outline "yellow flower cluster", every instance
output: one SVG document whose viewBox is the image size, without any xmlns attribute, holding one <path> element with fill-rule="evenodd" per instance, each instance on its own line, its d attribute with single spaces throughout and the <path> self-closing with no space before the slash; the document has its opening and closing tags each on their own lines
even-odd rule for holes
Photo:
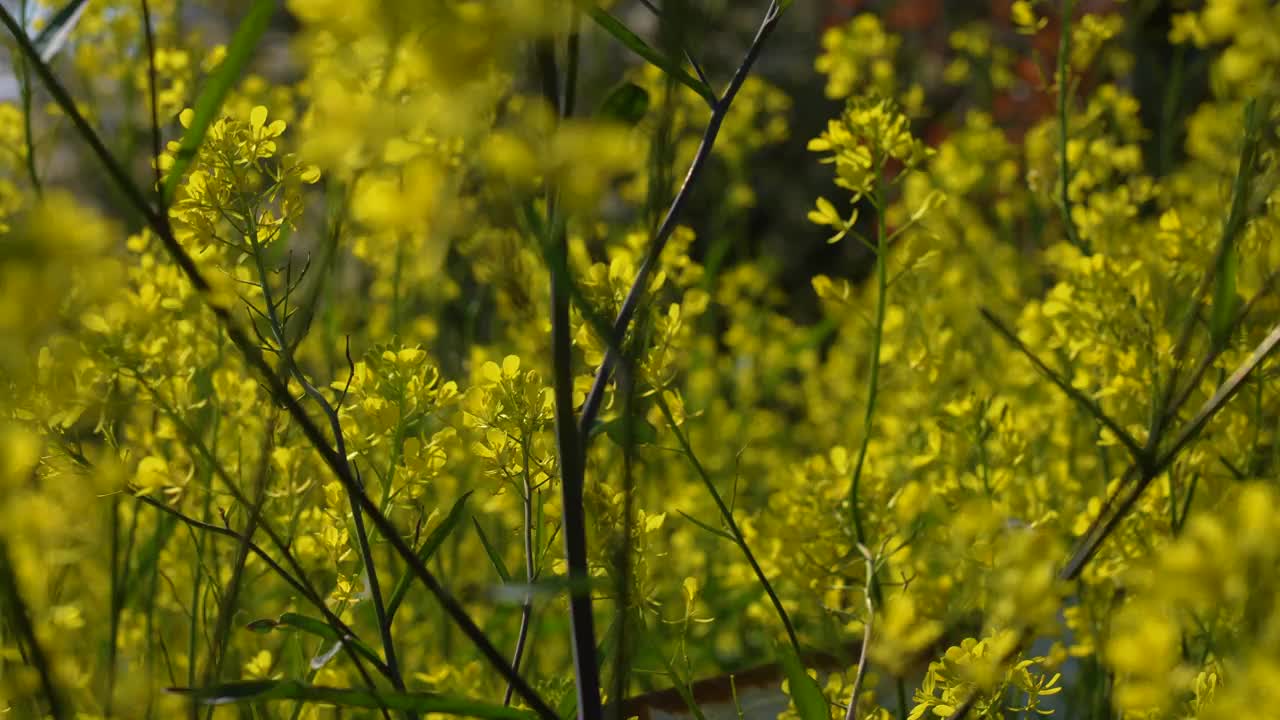
<svg viewBox="0 0 1280 720">
<path fill-rule="evenodd" d="M 825 679 L 789 677 L 787 720 L 1048 716 L 1087 696 L 1136 718 L 1244 717 L 1280 702 L 1277 522 L 1280 398 L 1274 386 L 1280 232 L 1279 13 L 1263 0 L 1210 0 L 1175 18 L 1168 35 L 1209 61 L 1206 97 L 1151 127 L 1133 87 L 1123 14 L 1057 17 L 1044 2 L 1012 2 L 1010 24 L 983 20 L 953 30 L 944 62 L 918 67 L 883 20 L 863 13 L 825 33 L 817 66 L 842 110 L 807 145 L 835 173 L 807 218 L 835 245 L 779 257 L 744 241 L 763 151 L 787 141 L 793 101 L 780 86 L 749 76 L 731 106 L 717 102 L 692 49 L 618 30 L 620 14 L 594 3 L 290 0 L 299 77 L 248 75 L 230 90 L 188 166 L 182 138 L 199 131 L 200 90 L 241 47 L 210 47 L 183 27 L 182 3 L 153 2 L 159 158 L 149 158 L 151 70 L 134 6 L 89 2 L 70 35 L 68 68 L 130 97 L 119 113 L 99 99 L 85 127 L 116 128 L 145 151 L 119 164 L 124 182 L 149 159 L 177 191 L 170 205 L 131 215 L 58 175 L 77 125 L 17 103 L 0 103 L 0 195 L 0 419 L 0 715 L 169 718 L 234 700 L 254 717 L 376 717 L 376 695 L 425 718 L 449 709 L 509 720 L 575 704 L 566 596 L 591 596 L 601 665 L 638 692 L 767 662 L 781 639 L 843 660 Z M 1056 31 L 1071 32 L 1058 110 L 1010 133 L 991 96 L 1046 90 L 1012 69 Z M 615 39 L 648 63 L 607 78 L 648 103 L 640 118 L 600 120 L 582 102 L 603 91 L 580 57 Z M 712 212 L 661 223 L 710 121 L 722 124 L 699 187 Z M 941 133 L 923 126 L 925 86 L 965 96 Z M 563 551 L 579 491 L 587 578 L 570 577 Z M 120 196 L 156 202 L 151 176 Z M 528 689 L 495 670 L 495 658 L 509 658 Z M 634 310 L 617 353 L 611 323 Z M 600 415 L 576 428 L 594 387 Z"/>
</svg>

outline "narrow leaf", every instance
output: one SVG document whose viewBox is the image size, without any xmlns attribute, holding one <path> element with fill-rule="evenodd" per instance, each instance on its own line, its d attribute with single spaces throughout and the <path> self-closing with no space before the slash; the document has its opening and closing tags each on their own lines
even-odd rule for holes
<svg viewBox="0 0 1280 720">
<path fill-rule="evenodd" d="M 547 577 L 533 582 L 506 582 L 490 589 L 490 597 L 496 604 L 522 605 L 533 600 L 535 596 L 552 597 L 577 591 L 590 592 L 601 584 L 591 579 L 573 580 L 564 575 Z"/>
<path fill-rule="evenodd" d="M 648 110 L 650 103 L 650 95 L 645 89 L 631 82 L 623 82 L 613 89 L 601 104 L 596 114 L 598 118 L 623 124 L 633 126 L 640 122 Z"/>
<path fill-rule="evenodd" d="M 1212 346 L 1217 349 L 1226 346 L 1239 302 L 1237 291 L 1237 274 L 1239 262 L 1239 252 L 1234 242 L 1223 247 L 1215 274 L 1215 280 L 1210 322 L 1210 334 Z"/>
<path fill-rule="evenodd" d="M 1244 228 L 1246 220 L 1248 199 L 1255 172 L 1261 129 L 1261 122 L 1256 99 L 1249 99 L 1244 110 L 1244 133 L 1237 170 L 1233 183 L 1231 204 L 1224 223 L 1222 236 L 1215 260 L 1214 277 L 1214 292 L 1210 318 L 1210 335 L 1212 347 L 1216 349 L 1226 346 L 1239 302 L 1237 294 L 1237 275 L 1239 260 L 1238 239 Z"/>
<path fill-rule="evenodd" d="M 130 576 L 138 579 L 149 578 L 156 567 L 161 553 L 174 533 L 177 523 L 177 519 L 167 513 L 159 516 L 155 530 L 150 539 L 140 549 L 137 555 L 136 565 Z M 131 583 L 125 590 L 125 600 L 122 606 L 129 606 L 148 585 L 140 581 Z"/>
<path fill-rule="evenodd" d="M 485 551 L 503 583 L 510 583 L 511 577 L 500 555 L 490 542 L 487 536 L 477 520 L 473 517 L 473 524 Z"/>
<path fill-rule="evenodd" d="M 687 72 L 682 66 L 649 45 L 612 14 L 588 1 L 585 9 L 594 22 L 626 47 L 673 78 L 691 89 L 706 100 L 713 107 L 717 102 L 714 92 L 705 84 Z"/>
<path fill-rule="evenodd" d="M 292 612 L 286 612 L 277 619 L 273 620 L 269 618 L 252 621 L 246 625 L 246 629 L 259 633 L 265 633 L 275 630 L 290 630 L 299 631 L 317 637 L 326 641 L 336 643 L 338 648 L 342 642 L 348 643 L 356 653 L 377 665 L 381 665 L 382 661 L 374 651 L 357 638 L 343 637 L 332 627 L 320 619 Z"/>
<path fill-rule="evenodd" d="M 225 98 L 242 74 L 267 28 L 276 5 L 275 0 L 254 0 L 247 14 L 236 30 L 228 46 L 225 58 L 210 74 L 193 107 L 193 117 L 181 140 L 172 165 L 165 176 L 162 195 L 166 206 L 172 201 L 178 185 L 202 144 L 208 129 L 221 110 Z"/>
<path fill-rule="evenodd" d="M 315 703 L 343 707 L 396 710 L 414 713 L 441 713 L 493 720 L 531 720 L 537 716 L 531 711 L 494 704 L 460 696 L 421 692 L 406 692 L 313 686 L 292 680 L 254 680 L 228 683 L 204 688 L 169 688 L 168 692 L 187 696 L 200 703 L 213 705 L 284 700 Z"/>
<path fill-rule="evenodd" d="M 780 645 L 778 650 L 781 664 L 788 680 L 791 698 L 801 720 L 829 720 L 830 716 L 827 700 L 816 680 L 809 676 L 793 648 L 788 645 Z"/>
<path fill-rule="evenodd" d="M 466 504 L 473 491 L 468 491 L 456 500 L 446 516 L 430 533 L 416 554 L 421 562 L 425 565 L 455 528 L 464 514 Z M 388 600 L 386 613 L 387 623 L 391 622 L 398 608 L 403 601 L 412 580 L 412 574 L 406 571 L 398 580 Z"/>
</svg>

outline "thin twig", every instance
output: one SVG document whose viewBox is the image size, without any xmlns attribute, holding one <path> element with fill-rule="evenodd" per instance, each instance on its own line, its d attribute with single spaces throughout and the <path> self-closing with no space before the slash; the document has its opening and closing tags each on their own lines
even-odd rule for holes
<svg viewBox="0 0 1280 720">
<path fill-rule="evenodd" d="M 340 419 L 335 408 L 304 374 L 296 362 L 287 339 L 285 326 L 277 311 L 269 276 L 263 260 L 263 248 L 257 237 L 256 228 L 246 236 L 250 243 L 261 286 L 267 319 L 286 372 L 292 375 L 306 393 L 321 409 L 328 421 L 334 438 L 336 452 L 349 469 L 344 434 Z M 396 690 L 406 690 L 396 654 L 394 643 L 368 534 L 356 494 L 365 494 L 363 484 L 357 471 L 355 486 L 347 488 L 347 494 L 353 517 L 357 546 L 361 556 L 387 665 L 391 672 L 390 680 Z M 287 302 L 287 295 L 282 302 Z"/>
<path fill-rule="evenodd" d="M 35 668 L 42 689 L 48 702 L 50 715 L 56 720 L 67 720 L 71 717 L 69 705 L 55 682 L 54 671 L 50 659 L 35 633 L 28 610 L 20 594 L 16 574 L 13 570 L 6 541 L 0 535 L 0 602 L 0 609 L 5 610 L 9 625 L 21 643 L 25 644 L 29 663 Z"/>
<path fill-rule="evenodd" d="M 631 555 L 635 518 L 635 428 L 634 417 L 635 385 L 634 358 L 624 353 L 618 369 L 618 384 L 622 399 L 621 443 L 623 454 L 623 512 L 621 534 L 614 556 L 617 578 L 615 590 L 615 603 L 617 608 L 613 671 L 610 696 L 616 699 L 611 708 L 613 712 L 609 720 L 624 720 L 623 701 L 629 692 L 631 654 L 629 646 L 628 622 L 630 598 L 634 570 Z"/>
<path fill-rule="evenodd" d="M 686 456 L 712 497 L 735 542 L 742 551 L 752 569 L 774 607 L 777 614 L 784 626 L 789 642 L 797 656 L 801 656 L 802 652 L 798 638 L 791 620 L 770 582 L 756 559 L 734 517 L 705 469 L 694 452 L 685 434 L 678 426 L 668 404 L 660 391 L 653 394 L 654 400 L 672 429 Z"/>
<path fill-rule="evenodd" d="M 984 319 L 994 328 L 1012 345 L 1026 356 L 1038 370 L 1070 397 L 1085 408 L 1103 425 L 1114 434 L 1130 453 L 1136 463 L 1144 464 L 1149 453 L 1132 435 L 1117 422 L 1106 414 L 1094 400 L 1073 386 L 1050 367 L 1023 343 L 1011 329 L 990 310 L 984 307 L 979 310 Z"/>
<path fill-rule="evenodd" d="M 555 425 L 561 479 L 562 523 L 567 570 L 570 581 L 588 578 L 588 566 L 584 496 L 585 457 L 583 440 L 576 429 L 574 414 L 572 358 L 572 334 L 568 270 L 567 264 L 553 268 L 551 274 L 551 334 Z M 594 623 L 589 588 L 573 583 L 569 598 L 569 616 L 579 720 L 599 720 L 602 716 L 599 674 L 595 643 Z M 552 108 L 561 108 L 559 80 L 554 48 L 551 39 L 545 38 L 535 44 L 535 60 L 540 76 L 544 98 Z M 556 189 L 548 186 L 546 196 L 548 241 L 553 253 L 568 258 L 566 221 L 559 213 Z"/>
<path fill-rule="evenodd" d="M 249 511 L 231 569 L 231 574 L 219 605 L 212 643 L 212 657 L 206 667 L 204 686 L 210 686 L 220 681 L 222 668 L 236 604 L 242 587 L 244 571 L 251 552 L 248 546 L 262 521 L 262 508 L 267 499 L 267 477 L 270 466 L 271 449 L 274 439 L 276 418 L 274 410 L 263 431 L 264 440 L 254 480 L 254 499 L 248 506 Z M 212 718 L 214 707 L 210 706 L 205 717 Z"/>
<path fill-rule="evenodd" d="M 1068 81 L 1072 35 L 1072 18 L 1074 7 L 1074 0 L 1063 0 L 1060 28 L 1060 39 L 1057 62 L 1058 83 L 1057 104 L 1059 124 L 1060 197 L 1059 204 L 1064 228 L 1070 243 L 1088 254 L 1088 250 L 1079 235 L 1073 219 L 1069 189 L 1070 171 L 1068 156 L 1070 85 Z"/>
<path fill-rule="evenodd" d="M 860 654 L 850 698 L 846 712 L 846 720 L 857 720 L 857 707 L 858 699 L 866 672 L 873 626 L 875 607 L 872 595 L 873 579 L 876 575 L 874 559 L 865 545 L 859 543 L 857 548 L 864 558 L 866 563 L 867 580 L 865 590 L 865 596 L 867 615 L 863 625 L 863 636 L 861 645 Z"/>
<path fill-rule="evenodd" d="M 716 101 L 702 139 L 681 186 L 654 235 L 613 325 L 612 336 L 607 342 L 608 347 L 583 406 L 579 424 L 579 432 L 583 439 L 584 451 L 590 440 L 590 431 L 600 410 L 605 388 L 617 359 L 615 348 L 621 345 L 634 314 L 644 294 L 649 279 L 691 193 L 692 189 L 711 153 L 720 129 L 736 95 L 745 81 L 765 42 L 775 29 L 780 16 L 780 10 L 777 0 L 772 1 L 752 42 L 723 95 Z"/>
<path fill-rule="evenodd" d="M 163 173 L 160 166 L 161 150 L 162 146 L 158 112 L 158 80 L 155 43 L 152 21 L 148 0 L 140 0 L 143 18 L 144 34 L 148 59 L 148 83 L 150 106 L 152 161 L 155 177 L 156 203 L 162 213 L 167 213 L 163 190 Z"/>
<path fill-rule="evenodd" d="M 1168 404 L 1163 424 L 1167 425 L 1174 418 L 1197 388 L 1206 372 L 1227 348 L 1226 345 L 1211 347 L 1199 363 L 1186 384 L 1176 398 Z M 1240 327 L 1259 301 L 1271 292 L 1280 278 L 1280 272 L 1273 271 L 1264 279 L 1260 288 L 1237 314 L 1228 333 L 1233 335 Z"/>
<path fill-rule="evenodd" d="M 522 464 L 523 468 L 522 479 L 523 490 L 522 505 L 523 513 L 522 528 L 526 581 L 531 588 L 536 580 L 535 567 L 535 550 L 533 535 L 533 490 L 529 471 L 530 455 L 528 445 L 528 438 L 523 438 L 522 443 Z M 522 604 L 520 625 L 511 663 L 514 670 L 519 671 L 522 658 L 530 627 L 532 611 L 532 593 L 526 593 Z M 504 695 L 503 705 L 509 705 L 515 688 L 508 682 Z"/>
</svg>

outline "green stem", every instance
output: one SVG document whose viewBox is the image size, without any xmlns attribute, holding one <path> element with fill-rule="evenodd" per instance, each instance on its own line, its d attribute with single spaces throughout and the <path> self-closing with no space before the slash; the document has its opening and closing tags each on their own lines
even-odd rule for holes
<svg viewBox="0 0 1280 720">
<path fill-rule="evenodd" d="M 340 420 L 335 409 L 305 375 L 297 364 L 286 337 L 284 322 L 279 315 L 264 260 L 264 250 L 255 227 L 250 227 L 246 236 L 250 243 L 263 297 L 266 315 L 283 363 L 283 374 L 292 374 L 306 392 L 320 407 L 329 420 L 338 455 L 346 462 L 345 442 Z M 349 501 L 355 525 L 357 542 L 380 632 L 386 663 L 390 671 L 390 679 L 394 689 L 403 691 L 405 687 L 399 665 L 373 556 L 368 532 L 365 526 L 363 515 L 356 493 L 364 494 L 364 489 L 357 476 L 357 487 L 347 487 Z"/>
<path fill-rule="evenodd" d="M 878 177 L 871 199 L 877 213 L 877 241 L 875 265 L 876 288 L 878 293 L 873 330 L 862 438 L 851 477 L 848 497 L 850 518 L 857 543 L 865 546 L 867 542 L 867 533 L 861 511 L 861 481 L 872 432 L 874 414 L 878 398 L 880 364 L 885 316 L 887 308 L 887 269 L 885 261 L 887 238 L 883 208 L 882 183 Z M 873 580 L 871 585 L 876 606 L 884 606 L 879 584 Z"/>
<path fill-rule="evenodd" d="M 731 511 L 724 501 L 707 472 L 696 456 L 686 436 L 676 422 L 673 414 L 661 393 L 657 392 L 652 396 L 676 436 L 687 457 L 710 494 L 728 528 L 735 542 L 739 546 L 772 604 L 787 633 L 788 641 L 799 658 L 801 652 L 800 644 L 792 622 L 774 589 L 752 552 Z"/>
<path fill-rule="evenodd" d="M 15 573 L 12 566 L 6 541 L 0 536 L 0 601 L 10 626 L 17 636 L 17 640 L 26 646 L 28 660 L 35 670 L 49 707 L 50 715 L 57 720 L 68 720 L 71 716 L 70 707 L 55 683 L 54 671 L 49 658 L 36 636 L 28 610 L 20 594 Z"/>
<path fill-rule="evenodd" d="M 551 334 L 555 423 L 561 480 L 563 534 L 568 575 L 571 581 L 589 578 L 584 500 L 585 470 L 584 440 L 578 432 L 575 417 L 572 365 L 572 338 L 566 221 L 558 211 L 555 188 L 547 189 L 547 225 L 549 236 L 546 240 L 552 252 L 566 260 L 563 266 L 553 267 L 551 274 Z M 601 720 L 602 709 L 591 597 L 589 590 L 575 583 L 570 592 L 569 615 L 579 720 Z M 535 57 L 542 83 L 544 97 L 552 108 L 560 108 L 560 92 L 554 47 L 549 39 L 537 42 Z"/>
<path fill-rule="evenodd" d="M 880 366 L 887 301 L 888 280 L 887 267 L 888 234 L 885 221 L 883 163 L 875 183 L 871 199 L 877 214 L 877 237 L 875 271 L 877 292 L 877 301 L 868 379 L 868 388 L 864 420 L 863 434 L 850 483 L 849 493 L 850 517 L 857 543 L 867 546 L 866 530 L 861 512 L 860 484 L 873 428 L 873 421 L 879 393 Z M 900 720 L 906 720 L 908 712 L 905 685 L 902 678 L 896 678 L 897 709 Z M 877 576 L 873 573 L 867 580 L 876 607 L 884 607 L 883 592 Z"/>
<path fill-rule="evenodd" d="M 522 437 L 522 475 L 523 495 L 522 499 L 523 519 L 523 546 L 526 582 L 531 588 L 536 579 L 533 510 L 533 488 L 529 471 L 530 457 L 528 439 Z M 519 671 L 530 627 L 532 611 L 532 595 L 527 593 L 522 604 L 520 624 L 512 660 L 512 669 Z M 510 706 L 514 691 L 514 686 L 508 682 L 504 695 L 503 706 Z"/>
<path fill-rule="evenodd" d="M 1069 183 L 1071 176 L 1068 157 L 1070 84 L 1068 78 L 1070 62 L 1074 0 L 1063 0 L 1057 68 L 1058 81 L 1057 106 L 1059 123 L 1060 207 L 1064 229 L 1071 244 L 1088 254 L 1088 249 L 1079 236 L 1071 215 L 1071 202 L 1069 190 Z"/>
</svg>

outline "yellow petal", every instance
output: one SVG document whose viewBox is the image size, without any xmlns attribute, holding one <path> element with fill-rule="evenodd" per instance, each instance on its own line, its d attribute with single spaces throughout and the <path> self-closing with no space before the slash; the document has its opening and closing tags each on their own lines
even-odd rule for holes
<svg viewBox="0 0 1280 720">
<path fill-rule="evenodd" d="M 502 374 L 507 377 L 514 377 L 518 371 L 520 366 L 520 360 L 518 356 L 514 355 L 508 355 L 503 359 L 502 366 Z"/>
</svg>

